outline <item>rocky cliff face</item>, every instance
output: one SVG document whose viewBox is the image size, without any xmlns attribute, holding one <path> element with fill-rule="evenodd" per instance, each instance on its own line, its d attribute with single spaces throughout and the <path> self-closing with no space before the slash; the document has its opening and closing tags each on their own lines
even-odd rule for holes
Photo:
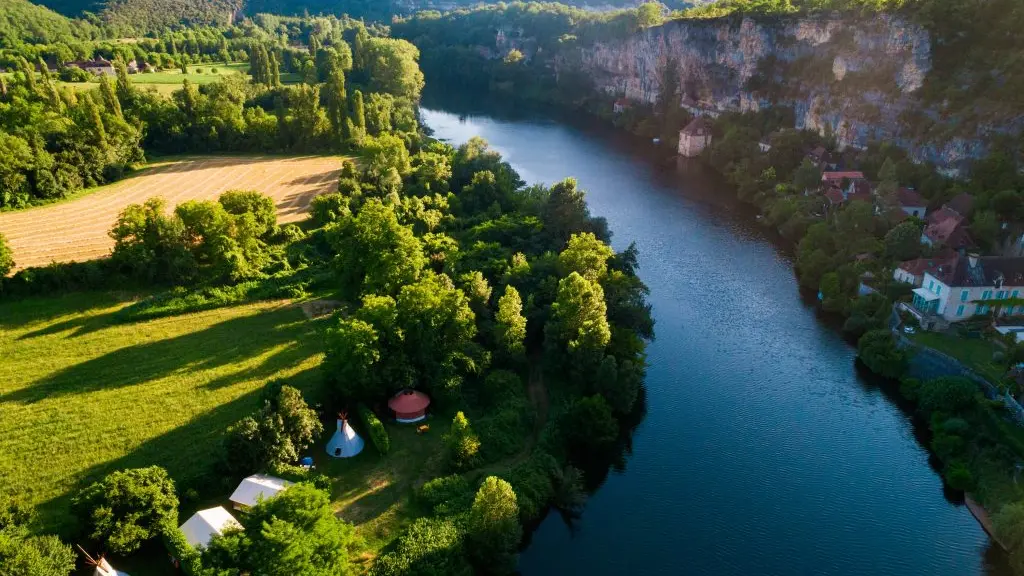
<svg viewBox="0 0 1024 576">
<path fill-rule="evenodd" d="M 918 160 L 934 162 L 953 174 L 967 160 L 984 154 L 987 126 L 966 127 L 938 105 L 926 103 L 919 95 L 932 67 L 930 35 L 924 28 L 889 15 L 855 19 L 821 18 L 765 19 L 737 18 L 697 21 L 675 21 L 644 30 L 627 38 L 579 48 L 558 58 L 557 68 L 580 67 L 605 92 L 651 103 L 657 101 L 668 59 L 675 59 L 686 106 L 719 110 L 755 110 L 766 106 L 787 105 L 796 112 L 796 127 L 833 132 L 842 146 L 864 146 L 871 141 L 891 141 L 905 148 Z"/>
</svg>

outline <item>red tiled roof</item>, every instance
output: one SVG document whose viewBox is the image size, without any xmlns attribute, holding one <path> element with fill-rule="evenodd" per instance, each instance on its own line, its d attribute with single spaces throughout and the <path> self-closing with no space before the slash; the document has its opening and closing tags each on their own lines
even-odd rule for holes
<svg viewBox="0 0 1024 576">
<path fill-rule="evenodd" d="M 935 244 L 944 244 L 952 248 L 968 247 L 972 242 L 963 224 L 963 217 L 947 208 L 943 208 L 936 213 L 936 218 L 931 219 L 924 232 L 925 236 Z"/>
<path fill-rule="evenodd" d="M 864 179 L 864 174 L 859 171 L 827 171 L 822 174 L 822 181 L 828 181 L 848 179 L 854 180 L 859 179 Z"/>
<path fill-rule="evenodd" d="M 919 193 L 911 189 L 902 187 L 897 190 L 897 199 L 901 206 L 906 207 L 923 207 L 927 206 L 927 203 Z"/>
<path fill-rule="evenodd" d="M 905 261 L 899 264 L 899 268 L 915 276 L 920 276 L 927 272 L 935 274 L 941 268 L 952 268 L 957 259 L 956 253 L 947 253 L 930 258 L 921 258 Z"/>
</svg>

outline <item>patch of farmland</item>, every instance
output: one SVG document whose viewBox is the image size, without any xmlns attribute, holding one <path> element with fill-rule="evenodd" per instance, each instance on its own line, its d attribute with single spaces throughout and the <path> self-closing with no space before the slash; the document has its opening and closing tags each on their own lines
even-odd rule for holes
<svg viewBox="0 0 1024 576">
<path fill-rule="evenodd" d="M 0 231 L 9 241 L 18 268 L 44 265 L 54 262 L 82 261 L 109 255 L 114 243 L 108 234 L 124 206 L 159 196 L 166 200 L 169 209 L 187 200 L 214 199 L 227 190 L 252 189 L 269 195 L 276 202 L 280 224 L 303 219 L 314 196 L 334 190 L 340 169 L 339 157 L 309 156 L 304 157 L 217 157 L 185 158 L 156 164 L 138 174 L 70 201 L 18 212 L 0 213 Z"/>
</svg>

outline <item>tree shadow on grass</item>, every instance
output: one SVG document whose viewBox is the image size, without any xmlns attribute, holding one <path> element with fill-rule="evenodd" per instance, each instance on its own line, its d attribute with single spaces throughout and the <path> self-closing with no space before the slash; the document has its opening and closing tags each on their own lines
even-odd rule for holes
<svg viewBox="0 0 1024 576">
<path fill-rule="evenodd" d="M 0 301 L 0 329 L 18 329 L 30 324 L 37 323 L 48 324 L 56 319 L 74 314 L 82 314 L 94 309 L 112 307 L 127 300 L 121 295 L 105 292 L 81 292 L 57 296 L 19 298 Z M 62 329 L 70 329 L 97 316 L 81 316 L 60 322 L 57 325 L 66 325 L 66 328 L 52 329 L 48 326 L 39 329 L 39 335 L 56 332 Z M 109 316 L 103 314 L 98 317 Z"/>
<path fill-rule="evenodd" d="M 24 334 L 18 337 L 18 341 L 32 339 L 38 337 L 59 334 L 63 332 L 71 332 L 64 337 L 71 338 L 85 335 L 119 323 L 116 317 L 118 310 L 96 315 L 79 316 L 55 323 Z"/>
<path fill-rule="evenodd" d="M 28 386 L 0 396 L 0 402 L 14 402 L 31 403 L 52 397 L 134 386 L 180 372 L 214 368 L 256 356 L 284 342 L 293 342 L 291 354 L 275 354 L 276 361 L 264 361 L 259 373 L 268 374 L 272 367 L 283 367 L 283 360 L 296 362 L 317 352 L 319 348 L 308 344 L 317 341 L 308 337 L 316 328 L 306 321 L 297 310 L 280 309 L 231 319 L 197 331 L 165 339 L 125 347 L 65 368 Z M 226 385 L 226 379 L 218 378 L 216 386 Z M 236 378 L 236 373 L 227 378 Z"/>
<path fill-rule="evenodd" d="M 65 493 L 41 504 L 37 508 L 41 522 L 47 529 L 58 530 L 66 537 L 73 536 L 79 528 L 70 511 L 72 499 L 81 489 L 114 471 L 156 465 L 166 469 L 175 482 L 179 498 L 189 489 L 196 489 L 201 497 L 222 495 L 226 498 L 235 487 L 239 479 L 215 474 L 216 466 L 222 455 L 223 437 L 230 426 L 256 409 L 260 399 L 261 389 L 255 389 L 228 402 L 215 406 L 175 429 L 148 440 L 119 458 L 92 466 L 76 474 L 73 486 Z M 295 385 L 307 395 L 310 383 L 317 382 L 316 368 L 311 368 L 289 378 L 289 383 Z"/>
<path fill-rule="evenodd" d="M 338 512 L 337 516 L 357 526 L 372 520 L 382 515 L 396 503 L 411 487 L 405 482 L 392 482 L 386 486 L 367 493 L 346 505 L 342 510 Z"/>
</svg>

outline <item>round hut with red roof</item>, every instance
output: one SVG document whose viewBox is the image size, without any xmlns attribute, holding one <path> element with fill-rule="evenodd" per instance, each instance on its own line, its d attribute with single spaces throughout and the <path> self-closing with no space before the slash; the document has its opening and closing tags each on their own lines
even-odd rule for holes
<svg viewBox="0 0 1024 576">
<path fill-rule="evenodd" d="M 389 408 L 394 412 L 397 422 L 402 423 L 411 423 L 423 420 L 426 416 L 426 410 L 430 403 L 430 398 L 425 394 L 421 392 L 409 389 L 403 389 L 391 398 L 388 403 Z"/>
</svg>

